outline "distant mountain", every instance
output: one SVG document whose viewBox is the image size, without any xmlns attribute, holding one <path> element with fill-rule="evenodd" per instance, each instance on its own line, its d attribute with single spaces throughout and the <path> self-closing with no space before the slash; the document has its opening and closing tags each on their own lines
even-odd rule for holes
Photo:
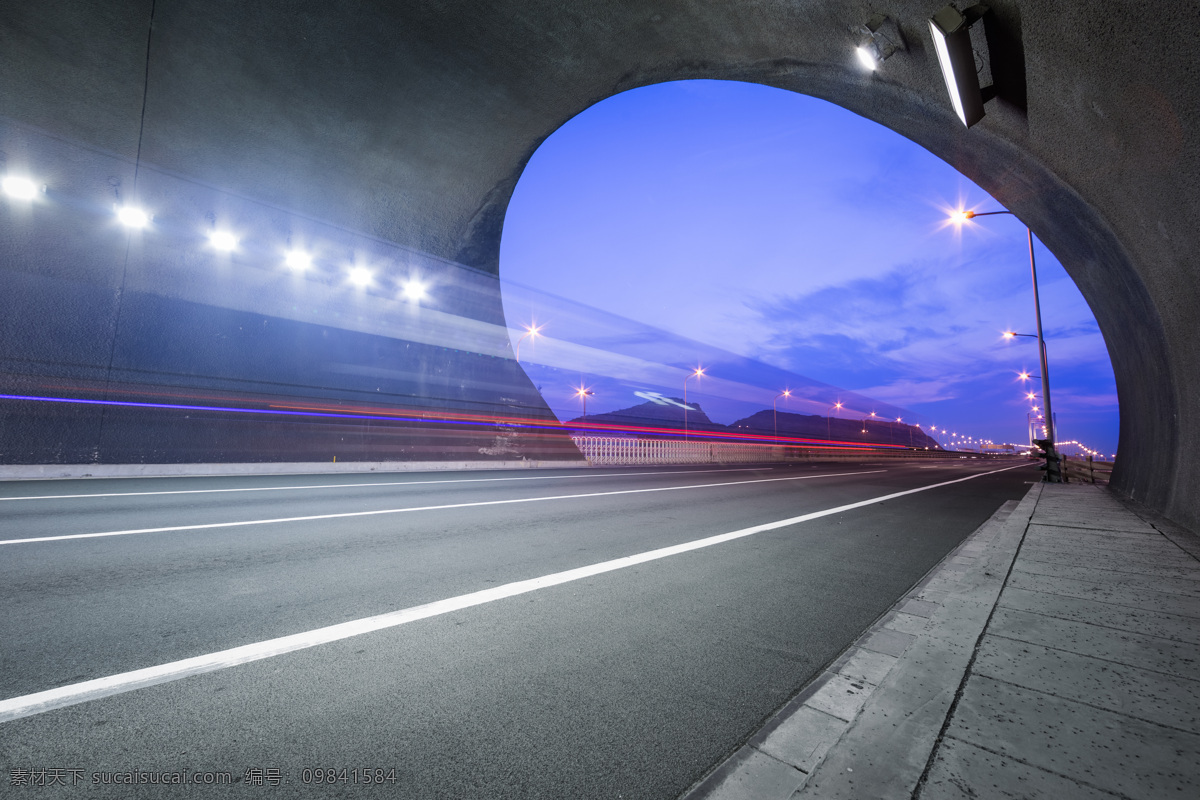
<svg viewBox="0 0 1200 800">
<path fill-rule="evenodd" d="M 870 418 L 831 418 L 819 415 L 802 415 L 778 411 L 778 435 L 783 436 L 878 444 L 894 444 L 918 447 L 937 447 L 937 443 L 916 426 Z M 730 424 L 727 429 L 735 432 L 773 435 L 775 431 L 775 416 L 771 410 L 764 410 Z"/>
<path fill-rule="evenodd" d="M 777 412 L 778 436 L 860 443 L 887 444 L 934 448 L 938 445 L 918 427 L 879 419 L 851 419 Z M 679 406 L 648 401 L 630 408 L 572 419 L 568 423 L 606 424 L 677 430 L 682 432 L 684 427 L 684 410 Z M 687 414 L 687 426 L 689 430 L 766 435 L 775 434 L 776 416 L 771 410 L 764 410 L 726 426 L 711 421 L 698 404 L 693 402 Z M 681 404 L 679 398 L 667 398 Z"/>
<path fill-rule="evenodd" d="M 589 414 L 586 418 L 580 417 L 568 421 L 572 423 L 580 423 L 584 422 L 597 424 L 630 425 L 642 427 L 652 427 L 684 430 L 684 409 L 680 406 L 647 401 L 636 406 L 596 415 Z M 687 426 L 689 430 L 728 431 L 728 427 L 711 421 L 697 402 L 688 403 L 690 409 L 687 413 Z M 678 403 L 684 403 L 680 398 L 665 398 Z"/>
</svg>

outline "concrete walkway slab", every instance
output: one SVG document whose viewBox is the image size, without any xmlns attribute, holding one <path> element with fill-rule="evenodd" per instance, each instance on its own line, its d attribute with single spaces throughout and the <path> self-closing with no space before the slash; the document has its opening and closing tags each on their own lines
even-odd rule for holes
<svg viewBox="0 0 1200 800">
<path fill-rule="evenodd" d="M 1007 504 L 829 668 L 823 677 L 790 703 L 732 759 L 687 797 L 793 798 L 906 798 L 928 800 L 959 798 L 1151 798 L 1200 796 L 1200 537 L 1091 485 L 1035 484 L 1021 504 Z M 768 794 L 737 790 L 751 786 L 743 772 L 758 764 L 765 784 L 786 765 L 801 777 L 794 789 L 775 785 Z"/>
</svg>

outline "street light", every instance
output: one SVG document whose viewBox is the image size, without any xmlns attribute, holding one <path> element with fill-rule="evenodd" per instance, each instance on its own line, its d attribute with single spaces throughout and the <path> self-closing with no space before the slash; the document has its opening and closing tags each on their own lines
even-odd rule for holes
<svg viewBox="0 0 1200 800">
<path fill-rule="evenodd" d="M 704 375 L 704 368 L 698 367 L 692 372 L 685 376 L 683 383 L 684 405 L 685 441 L 688 439 L 688 419 L 687 414 L 688 410 L 687 399 L 687 380 L 695 376 L 698 379 Z"/>
<path fill-rule="evenodd" d="M 777 439 L 778 436 L 777 413 L 776 403 L 779 397 L 790 398 L 790 389 L 785 389 L 782 393 L 778 394 L 773 400 L 774 435 Z"/>
<path fill-rule="evenodd" d="M 1042 388 L 1042 396 L 1045 407 L 1045 418 L 1047 422 L 1046 450 L 1047 456 L 1047 482 L 1062 482 L 1051 465 L 1057 465 L 1057 455 L 1055 451 L 1055 435 L 1052 412 L 1046 348 L 1044 339 L 1032 235 L 1031 229 L 1026 225 L 1033 291 L 1036 325 L 1039 348 Z M 963 223 L 977 217 L 1005 214 L 1015 216 L 1011 211 L 977 212 L 964 209 L 952 218 L 957 222 Z M 1033 336 L 1028 334 L 1013 334 L 1018 335 Z"/>
<path fill-rule="evenodd" d="M 576 391 L 576 396 L 582 399 L 583 405 L 583 418 L 586 423 L 586 409 L 587 397 L 595 395 L 593 391 L 581 385 Z"/>
<path fill-rule="evenodd" d="M 521 342 L 526 338 L 530 338 L 535 341 L 540 332 L 546 325 L 539 326 L 535 324 L 524 326 L 526 332 L 517 341 L 515 349 L 515 360 L 519 361 L 519 355 Z"/>
<path fill-rule="evenodd" d="M 840 411 L 844 405 L 841 401 L 837 401 L 834 405 L 829 408 L 833 409 L 837 414 L 840 421 Z M 831 423 L 830 418 L 827 413 L 827 439 L 831 439 L 831 432 L 830 427 Z"/>
</svg>

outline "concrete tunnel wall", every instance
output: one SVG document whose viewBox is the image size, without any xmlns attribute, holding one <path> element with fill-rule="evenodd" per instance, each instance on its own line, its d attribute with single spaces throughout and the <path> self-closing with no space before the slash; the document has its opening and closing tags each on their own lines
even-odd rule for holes
<svg viewBox="0 0 1200 800">
<path fill-rule="evenodd" d="M 0 9 L 0 146 L 8 169 L 26 168 L 46 179 L 53 193 L 28 212 L 0 210 L 5 391 L 72 381 L 96 389 L 147 385 L 272 398 L 289 395 L 361 403 L 373 391 L 386 405 L 438 396 L 437 404 L 480 412 L 502 407 L 549 415 L 506 348 L 495 281 L 506 204 L 532 151 L 565 120 L 614 93 L 664 80 L 707 78 L 755 81 L 828 99 L 896 130 L 952 164 L 1029 224 L 1069 270 L 1097 317 L 1112 357 L 1121 407 L 1120 451 L 1113 486 L 1194 528 L 1200 526 L 1199 333 L 1200 281 L 1195 254 L 1198 66 L 1176 42 L 1191 40 L 1199 23 L 1185 5 L 1101 0 L 1048 3 L 997 0 L 972 37 L 997 94 L 981 123 L 966 131 L 950 111 L 925 22 L 944 0 L 900 0 L 884 4 L 831 0 L 553 2 L 545 0 L 414 3 L 234 2 L 230 0 L 61 0 Z M 36 408 L 7 402 L 0 434 L 2 460 L 286 460 L 357 436 L 356 459 L 403 446 L 358 423 L 244 425 L 211 414 L 189 422 L 115 410 Z M 304 316 L 301 289 L 287 283 L 267 250 L 290 234 L 386 262 L 385 288 L 359 295 L 312 289 L 340 318 Z M 407 339 L 425 328 L 392 300 L 395 282 L 414 264 L 435 280 L 458 288 L 435 311 L 475 324 L 457 349 Z M 257 238 L 258 249 L 225 266 L 200 252 L 195 231 L 207 214 L 236 221 Z M 889 15 L 901 50 L 872 75 L 860 71 L 852 55 L 856 28 L 876 11 Z M 155 229 L 131 240 L 107 223 L 115 194 L 137 195 L 158 214 Z M 502 443 L 463 436 L 458 455 L 564 452 L 562 443 L 514 432 Z M 321 357 L 307 355 L 314 340 L 337 339 Z M 442 442 L 435 436 L 407 457 L 434 453 Z M 233 341 L 223 356 L 209 351 L 223 336 Z"/>
</svg>

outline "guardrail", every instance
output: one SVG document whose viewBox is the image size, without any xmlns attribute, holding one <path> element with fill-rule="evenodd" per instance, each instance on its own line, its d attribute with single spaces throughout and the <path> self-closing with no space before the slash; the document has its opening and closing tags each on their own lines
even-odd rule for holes
<svg viewBox="0 0 1200 800">
<path fill-rule="evenodd" d="M 591 466 L 698 464 L 763 463 L 798 461 L 871 461 L 883 459 L 915 459 L 1012 458 L 1011 455 L 901 449 L 882 449 L 792 446 L 788 445 L 749 444 L 732 442 L 658 439 L 654 438 L 573 436 L 571 437 Z"/>
<path fill-rule="evenodd" d="M 1090 455 L 1085 459 L 1076 458 L 1072 459 L 1064 456 L 1062 462 L 1064 482 L 1069 482 L 1072 477 L 1084 482 L 1097 483 L 1098 476 L 1101 483 L 1108 484 L 1113 467 L 1112 462 L 1096 461 Z"/>
</svg>

